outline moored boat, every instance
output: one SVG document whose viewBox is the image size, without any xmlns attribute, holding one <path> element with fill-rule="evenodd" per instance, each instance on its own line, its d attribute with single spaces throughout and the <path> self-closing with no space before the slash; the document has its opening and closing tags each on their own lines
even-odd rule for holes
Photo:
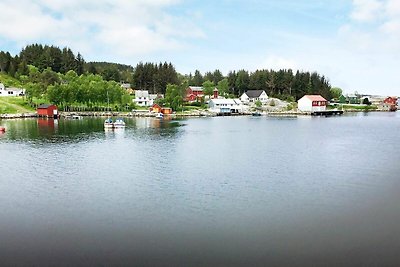
<svg viewBox="0 0 400 267">
<path fill-rule="evenodd" d="M 124 119 L 118 118 L 118 120 L 117 118 L 113 124 L 113 127 L 116 128 L 124 128 L 126 125 L 124 121 L 122 120 Z"/>
<path fill-rule="evenodd" d="M 109 129 L 110 129 L 114 128 L 114 124 L 111 118 L 107 118 L 104 122 L 104 128 Z"/>
<path fill-rule="evenodd" d="M 157 113 L 156 115 L 157 116 L 155 117 L 160 119 L 164 117 L 165 116 L 161 113 Z"/>
<path fill-rule="evenodd" d="M 1 126 L 0 127 L 0 132 L 5 132 L 6 130 L 6 128 Z"/>
</svg>

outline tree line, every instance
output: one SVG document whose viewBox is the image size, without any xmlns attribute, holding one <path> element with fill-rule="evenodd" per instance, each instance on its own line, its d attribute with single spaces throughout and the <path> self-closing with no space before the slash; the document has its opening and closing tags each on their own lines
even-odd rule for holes
<svg viewBox="0 0 400 267">
<path fill-rule="evenodd" d="M 195 70 L 193 76 L 192 73 L 184 75 L 178 73 L 172 63 L 146 63 L 140 62 L 134 67 L 122 64 L 103 62 L 86 62 L 80 53 L 74 54 L 71 49 L 65 47 L 61 49 L 55 46 L 32 44 L 23 48 L 19 54 L 13 57 L 9 52 L 0 51 L 0 70 L 26 83 L 36 84 L 31 91 L 31 95 L 46 95 L 48 87 L 60 85 L 66 80 L 59 75 L 65 75 L 72 70 L 77 76 L 84 75 L 97 79 L 101 77 L 103 81 L 108 81 L 130 83 L 133 89 L 147 90 L 151 93 L 159 93 L 166 94 L 169 83 L 180 87 L 184 84 L 192 86 L 203 86 L 209 91 L 214 86 L 218 88 L 222 96 L 237 97 L 247 90 L 265 90 L 268 95 L 291 101 L 295 101 L 307 94 L 320 94 L 327 99 L 331 99 L 331 85 L 326 77 L 315 72 L 293 71 L 291 69 L 271 70 L 264 69 L 251 72 L 244 70 L 230 71 L 225 77 L 220 70 L 209 71 L 202 74 L 199 70 Z M 94 101 L 93 96 L 90 101 Z"/>
</svg>

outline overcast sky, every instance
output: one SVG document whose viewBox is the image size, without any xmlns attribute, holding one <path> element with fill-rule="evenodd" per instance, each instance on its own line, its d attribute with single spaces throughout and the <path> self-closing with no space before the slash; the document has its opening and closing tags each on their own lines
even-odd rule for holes
<svg viewBox="0 0 400 267">
<path fill-rule="evenodd" d="M 348 93 L 353 92 L 388 95 L 400 95 L 400 0 L 224 0 L 218 1 L 202 0 L 14 0 L 0 0 L 0 50 L 9 51 L 15 56 L 26 44 L 39 43 L 71 48 L 76 53 L 80 51 L 86 61 L 107 61 L 135 65 L 140 61 L 149 62 L 172 61 L 178 72 L 187 74 L 197 69 L 203 72 L 219 69 L 226 75 L 230 70 L 246 69 L 252 71 L 262 68 L 272 69 L 291 68 L 295 70 L 316 71 L 328 78 L 333 86 L 338 86 Z"/>
</svg>

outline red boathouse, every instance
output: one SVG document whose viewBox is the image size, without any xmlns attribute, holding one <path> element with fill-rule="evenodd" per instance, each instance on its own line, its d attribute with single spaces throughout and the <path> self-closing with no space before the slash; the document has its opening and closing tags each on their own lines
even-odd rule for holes
<svg viewBox="0 0 400 267">
<path fill-rule="evenodd" d="M 58 117 L 58 113 L 57 106 L 49 104 L 41 104 L 37 109 L 37 113 L 39 117 L 57 118 Z"/>
</svg>

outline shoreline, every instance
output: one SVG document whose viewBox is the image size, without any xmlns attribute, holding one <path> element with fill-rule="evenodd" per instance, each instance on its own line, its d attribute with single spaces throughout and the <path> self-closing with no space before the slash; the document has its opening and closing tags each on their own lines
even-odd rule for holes
<svg viewBox="0 0 400 267">
<path fill-rule="evenodd" d="M 156 113 L 140 111 L 134 112 L 59 112 L 59 118 L 67 118 L 71 117 L 75 115 L 85 117 L 105 117 L 109 116 L 118 117 L 155 117 Z M 250 116 L 253 114 L 250 112 L 225 115 L 218 114 L 203 110 L 198 110 L 185 113 L 181 113 L 177 114 L 175 113 L 166 115 L 173 117 L 209 117 L 228 116 L 226 117 L 235 116 Z M 311 112 L 287 111 L 278 111 L 276 112 L 264 112 L 260 114 L 263 116 L 311 116 Z M 0 114 L 0 119 L 5 119 L 3 120 L 12 119 L 37 118 L 40 117 L 35 113 L 17 113 L 15 114 Z M 386 110 L 344 110 L 344 114 L 348 113 L 365 112 L 391 112 Z"/>
</svg>

